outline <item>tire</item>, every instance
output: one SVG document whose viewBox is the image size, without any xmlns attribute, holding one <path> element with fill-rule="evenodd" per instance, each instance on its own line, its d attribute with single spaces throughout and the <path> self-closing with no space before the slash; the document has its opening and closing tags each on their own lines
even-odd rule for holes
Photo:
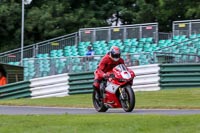
<svg viewBox="0 0 200 133">
<path fill-rule="evenodd" d="M 123 109 L 125 112 L 132 112 L 135 106 L 135 95 L 133 90 L 131 86 L 129 85 L 127 86 L 125 86 L 123 90 L 123 95 L 124 99 L 120 96 L 122 95 L 118 96 L 121 98 L 119 98 Z"/>
<path fill-rule="evenodd" d="M 94 90 L 92 95 L 93 105 L 96 111 L 101 112 L 106 112 L 108 109 L 104 104 L 102 100 L 100 99 L 100 95 L 98 91 L 95 89 Z"/>
</svg>

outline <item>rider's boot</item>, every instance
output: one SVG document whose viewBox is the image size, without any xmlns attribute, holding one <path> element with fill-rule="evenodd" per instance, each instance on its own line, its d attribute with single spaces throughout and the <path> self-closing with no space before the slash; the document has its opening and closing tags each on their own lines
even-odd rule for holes
<svg viewBox="0 0 200 133">
<path fill-rule="evenodd" d="M 103 99 L 105 96 L 105 92 L 106 82 L 104 82 L 100 84 L 100 92 Z"/>
<path fill-rule="evenodd" d="M 96 89 L 99 95 L 99 99 L 102 99 L 103 98 L 102 94 L 100 90 L 101 89 L 94 86 L 93 87 L 93 88 L 95 91 Z"/>
</svg>

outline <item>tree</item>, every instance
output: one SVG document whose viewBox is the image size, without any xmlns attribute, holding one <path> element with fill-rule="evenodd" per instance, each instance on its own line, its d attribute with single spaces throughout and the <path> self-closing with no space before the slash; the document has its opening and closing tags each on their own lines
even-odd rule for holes
<svg viewBox="0 0 200 133">
<path fill-rule="evenodd" d="M 177 20 L 181 20 L 196 19 L 200 18 L 200 4 L 199 0 L 192 0 L 194 1 L 184 0 L 181 1 L 173 0 L 108 0 L 43 0 L 41 1 L 37 0 L 33 0 L 31 4 L 25 6 L 25 18 L 24 37 L 24 41 L 25 45 L 29 45 L 38 42 L 42 41 L 59 36 L 75 32 L 82 28 L 109 26 L 108 19 L 110 19 L 114 14 L 118 14 L 117 18 L 121 20 L 122 24 L 136 24 L 158 22 L 159 24 L 159 31 L 168 32 L 172 30 L 172 22 Z M 21 0 L 1 0 L 0 5 L 0 51 L 6 51 L 6 50 L 20 47 L 21 31 Z"/>
</svg>

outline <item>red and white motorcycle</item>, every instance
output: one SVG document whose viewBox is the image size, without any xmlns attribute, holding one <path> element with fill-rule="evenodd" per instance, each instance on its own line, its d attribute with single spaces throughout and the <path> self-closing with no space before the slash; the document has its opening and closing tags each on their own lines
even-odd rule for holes
<svg viewBox="0 0 200 133">
<path fill-rule="evenodd" d="M 92 96 L 94 108 L 99 112 L 105 112 L 109 109 L 107 108 L 123 108 L 123 110 L 127 112 L 131 112 L 134 109 L 135 105 L 135 95 L 133 90 L 131 86 L 132 86 L 132 83 L 135 76 L 134 72 L 126 67 L 124 64 L 120 64 L 113 68 L 114 69 L 110 72 L 107 72 L 111 75 L 110 76 L 107 80 L 103 80 L 101 84 L 100 85 L 100 92 L 96 90 L 93 91 L 93 96 Z"/>
</svg>

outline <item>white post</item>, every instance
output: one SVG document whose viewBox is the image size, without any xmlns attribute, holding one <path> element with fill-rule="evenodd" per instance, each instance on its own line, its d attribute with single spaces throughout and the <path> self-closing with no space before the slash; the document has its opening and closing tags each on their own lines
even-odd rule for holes
<svg viewBox="0 0 200 133">
<path fill-rule="evenodd" d="M 23 66 L 24 49 L 23 51 L 24 48 L 24 6 L 25 4 L 29 4 L 33 1 L 31 0 L 22 0 L 22 13 L 21 26 L 21 66 Z"/>
<path fill-rule="evenodd" d="M 21 66 L 23 66 L 23 54 L 24 40 L 24 0 L 22 0 L 22 13 L 21 26 Z"/>
</svg>

